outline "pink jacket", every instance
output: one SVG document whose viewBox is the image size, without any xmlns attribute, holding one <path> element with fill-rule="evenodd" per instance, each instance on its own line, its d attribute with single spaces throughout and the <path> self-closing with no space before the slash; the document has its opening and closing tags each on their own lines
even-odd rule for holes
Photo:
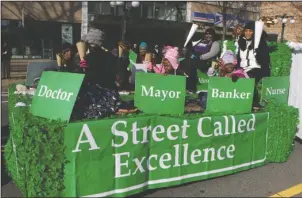
<svg viewBox="0 0 302 198">
<path fill-rule="evenodd" d="M 165 72 L 165 71 L 164 67 L 161 63 L 159 67 L 155 66 L 153 68 L 154 72 L 160 74 L 164 74 Z"/>
<path fill-rule="evenodd" d="M 239 69 L 237 70 L 233 72 L 232 72 L 231 76 L 238 76 L 240 78 L 249 78 L 249 77 L 243 69 Z"/>
</svg>

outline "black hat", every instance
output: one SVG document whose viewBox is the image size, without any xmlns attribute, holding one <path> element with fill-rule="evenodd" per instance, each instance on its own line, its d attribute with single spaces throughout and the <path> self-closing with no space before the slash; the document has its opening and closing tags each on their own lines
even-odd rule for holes
<svg viewBox="0 0 302 198">
<path fill-rule="evenodd" d="M 215 41 L 217 40 L 217 36 L 215 30 L 213 28 L 209 28 L 205 30 L 205 34 L 210 33 L 208 34 L 212 35 L 212 40 Z"/>
<path fill-rule="evenodd" d="M 61 51 L 64 53 L 68 51 L 71 51 L 72 49 L 72 45 L 68 43 L 64 43 L 61 48 Z"/>
<path fill-rule="evenodd" d="M 245 29 L 249 29 L 255 31 L 255 22 L 253 21 L 254 22 L 250 22 L 245 25 Z"/>
</svg>

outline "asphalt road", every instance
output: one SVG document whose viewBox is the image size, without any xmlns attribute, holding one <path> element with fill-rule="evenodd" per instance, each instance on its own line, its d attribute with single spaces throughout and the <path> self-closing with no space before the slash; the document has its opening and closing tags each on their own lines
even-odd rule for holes
<svg viewBox="0 0 302 198">
<path fill-rule="evenodd" d="M 267 197 L 294 186 L 302 183 L 302 144 L 296 142 L 294 150 L 287 162 L 283 163 L 268 164 L 268 165 L 231 175 L 213 179 L 191 183 L 171 188 L 159 189 L 145 192 L 138 196 L 151 197 L 240 197 Z M 18 189 L 2 172 L 2 197 L 20 197 L 21 195 Z M 3 103 L 7 97 L 2 97 L 1 112 L 1 125 L 4 126 L 8 121 L 7 115 L 8 115 L 7 103 Z M 293 197 L 302 197 L 302 194 L 298 194 Z"/>
</svg>

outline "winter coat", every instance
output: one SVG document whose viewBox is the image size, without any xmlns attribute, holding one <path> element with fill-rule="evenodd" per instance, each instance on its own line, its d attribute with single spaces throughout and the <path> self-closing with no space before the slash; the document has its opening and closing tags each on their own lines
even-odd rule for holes
<svg viewBox="0 0 302 198">
<path fill-rule="evenodd" d="M 254 43 L 253 38 L 249 43 L 244 37 L 240 37 L 238 42 L 239 46 L 239 50 L 237 56 L 237 62 L 238 60 L 236 67 L 238 69 L 242 68 L 247 73 L 249 77 L 254 78 L 258 80 L 264 77 L 266 77 L 270 76 L 270 63 L 269 48 L 264 38 L 261 38 L 258 48 L 254 50 Z"/>
</svg>

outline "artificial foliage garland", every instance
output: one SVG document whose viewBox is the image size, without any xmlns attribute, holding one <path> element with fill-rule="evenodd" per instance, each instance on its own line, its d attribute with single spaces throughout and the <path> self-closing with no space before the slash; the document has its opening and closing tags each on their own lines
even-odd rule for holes
<svg viewBox="0 0 302 198">
<path fill-rule="evenodd" d="M 20 95 L 13 95 L 14 85 L 10 89 L 10 101 L 9 103 L 10 113 L 13 113 L 14 117 L 10 116 L 10 122 L 15 122 L 12 120 L 18 120 L 18 123 L 10 124 L 11 135 L 5 150 L 5 157 L 9 173 L 14 180 L 24 196 L 33 197 L 59 197 L 64 196 L 64 165 L 69 162 L 66 161 L 64 151 L 64 128 L 66 124 L 62 122 L 49 120 L 30 115 L 28 106 L 22 107 L 13 106 L 18 102 L 22 102 L 26 104 L 31 104 L 32 97 Z M 272 162 L 281 162 L 286 161 L 293 148 L 292 142 L 295 135 L 295 130 L 298 120 L 298 113 L 297 109 L 283 105 L 273 106 L 267 104 L 265 111 L 270 112 L 269 126 L 268 131 L 268 142 L 267 163 Z M 196 113 L 180 115 L 168 115 L 166 116 L 187 119 L 194 119 L 211 115 L 224 115 L 223 113 L 211 114 L 207 113 Z M 111 119 L 141 117 L 148 116 L 151 114 L 142 113 L 137 114 L 119 115 L 113 115 L 103 119 Z M 13 144 L 15 144 L 16 153 Z M 17 152 L 17 161 L 15 155 Z"/>
<path fill-rule="evenodd" d="M 293 107 L 286 104 L 277 104 L 273 102 L 268 101 L 268 103 L 265 107 L 265 110 L 269 113 L 268 140 L 267 158 L 267 162 L 285 162 L 288 158 L 292 151 L 294 147 L 294 140 L 296 133 L 297 126 L 299 122 L 299 113 L 298 109 Z"/>
<path fill-rule="evenodd" d="M 64 149 L 64 130 L 66 123 L 61 122 L 38 117 L 31 115 L 29 111 L 29 106 L 31 103 L 32 98 L 27 95 L 14 95 L 15 85 L 11 85 L 9 91 L 9 106 L 10 138 L 5 147 L 5 162 L 9 174 L 20 190 L 23 196 L 30 197 L 61 197 L 64 189 L 64 166 L 67 162 L 65 158 Z M 27 106 L 15 107 L 16 102 L 22 102 L 28 105 Z"/>
<path fill-rule="evenodd" d="M 10 138 L 5 148 L 5 158 L 8 171 L 14 181 L 21 191 L 23 196 L 30 197 L 60 197 L 64 196 L 64 165 L 69 162 L 65 160 L 64 134 L 64 130 L 66 123 L 37 117 L 30 114 L 28 105 L 30 105 L 32 100 L 31 96 L 14 94 L 15 88 L 14 83 L 9 90 L 9 110 L 10 132 Z M 295 136 L 298 119 L 298 109 L 281 104 L 277 105 L 269 100 L 264 110 L 270 113 L 268 132 L 268 138 L 267 163 L 272 162 L 285 162 L 293 149 L 293 140 Z M 274 52 L 271 55 L 272 68 L 280 68 L 273 70 L 272 76 L 289 76 L 291 58 L 283 54 L 291 52 L 288 47 L 282 44 L 274 44 L 270 46 L 277 45 L 277 49 L 284 53 Z M 186 119 L 194 119 L 211 115 L 226 115 L 222 113 L 212 114 L 206 113 L 193 113 L 181 115 L 166 115 L 170 117 L 176 117 Z M 142 117 L 150 115 L 145 113 L 136 114 L 114 115 L 103 119 L 112 119 Z M 227 48 L 235 52 L 235 47 L 232 41 L 226 41 Z M 28 106 L 14 107 L 17 102 L 23 102 Z M 131 95 L 124 97 L 124 100 L 131 100 Z M 191 95 L 186 98 L 196 98 L 196 95 Z M 282 60 L 285 56 L 289 60 Z M 82 120 L 77 122 L 84 122 Z"/>
</svg>

